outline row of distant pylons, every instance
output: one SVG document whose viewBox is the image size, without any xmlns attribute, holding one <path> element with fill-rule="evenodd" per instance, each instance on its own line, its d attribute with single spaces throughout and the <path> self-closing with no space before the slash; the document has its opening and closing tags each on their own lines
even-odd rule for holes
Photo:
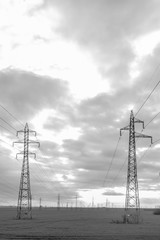
<svg viewBox="0 0 160 240">
<path fill-rule="evenodd" d="M 144 130 L 144 122 L 134 117 L 133 111 L 131 111 L 129 125 L 125 127 L 120 129 L 120 136 L 123 130 L 129 130 L 129 142 L 128 159 L 127 182 L 126 191 L 125 210 L 123 222 L 126 223 L 140 223 L 140 205 L 139 196 L 138 183 L 137 173 L 136 150 L 136 145 L 135 138 L 150 138 L 152 144 L 152 137 L 144 134 L 135 132 L 135 123 L 141 123 Z M 24 151 L 17 154 L 23 154 L 22 172 L 21 173 L 19 192 L 18 198 L 17 211 L 17 219 L 32 219 L 32 204 L 31 193 L 30 183 L 29 160 L 29 155 L 33 155 L 36 156 L 35 153 L 29 152 L 29 144 L 38 144 L 38 148 L 40 145 L 40 143 L 35 141 L 31 141 L 29 138 L 30 133 L 36 135 L 36 131 L 29 130 L 28 124 L 26 123 L 24 130 L 17 132 L 17 136 L 20 132 L 24 134 L 24 141 L 20 142 L 14 142 L 17 143 L 23 143 L 24 147 Z"/>
</svg>

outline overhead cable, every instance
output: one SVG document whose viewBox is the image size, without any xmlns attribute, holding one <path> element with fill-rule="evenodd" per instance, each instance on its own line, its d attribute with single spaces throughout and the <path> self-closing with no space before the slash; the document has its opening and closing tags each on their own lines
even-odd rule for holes
<svg viewBox="0 0 160 240">
<path fill-rule="evenodd" d="M 148 96 L 138 110 L 135 115 L 135 116 L 138 115 L 138 114 L 148 100 L 155 90 L 160 83 L 160 79 L 158 82 L 152 90 Z"/>
<path fill-rule="evenodd" d="M 114 160 L 118 147 L 121 137 L 122 136 L 119 136 L 116 146 L 115 150 L 114 151 L 113 155 L 110 162 L 109 167 L 107 171 L 107 173 L 104 180 L 103 185 L 103 187 L 108 177 L 108 175 Z"/>
<path fill-rule="evenodd" d="M 8 114 L 18 122 L 24 127 L 24 124 L 19 120 L 11 113 L 3 106 L 0 104 L 0 107 L 5 110 Z"/>
</svg>

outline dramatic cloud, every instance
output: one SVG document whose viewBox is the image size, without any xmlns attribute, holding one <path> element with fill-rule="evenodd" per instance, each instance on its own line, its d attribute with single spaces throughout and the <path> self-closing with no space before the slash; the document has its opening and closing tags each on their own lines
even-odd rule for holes
<svg viewBox="0 0 160 240">
<path fill-rule="evenodd" d="M 157 1 L 140 1 L 142 2 L 134 1 L 134 2 L 125 0 L 121 1 L 109 1 L 102 0 L 98 1 L 94 0 L 94 1 L 89 0 L 86 4 L 85 0 L 77 1 L 70 0 L 64 3 L 64 1 L 51 1 L 49 0 L 44 3 L 49 7 L 53 6 L 60 11 L 62 16 L 60 25 L 58 29 L 60 33 L 69 39 L 74 39 L 85 48 L 90 49 L 93 55 L 96 59 L 100 70 L 106 80 L 113 84 L 114 80 L 114 87 L 120 84 L 124 86 L 128 85 L 129 79 L 131 79 L 130 72 L 131 65 L 136 58 L 132 48 L 132 42 L 141 36 L 156 31 L 159 27 L 159 5 Z"/>
<path fill-rule="evenodd" d="M 108 190 L 104 193 L 103 194 L 103 195 L 110 196 L 123 196 L 124 194 L 116 192 L 112 190 Z"/>
<path fill-rule="evenodd" d="M 1 97 L 1 103 L 9 109 L 11 109 L 15 114 L 15 115 L 19 114 L 18 116 L 22 121 L 26 121 L 26 117 L 30 117 L 35 115 L 44 108 L 57 108 L 58 105 L 64 104 L 65 100 L 68 96 L 67 83 L 61 80 L 57 79 L 52 79 L 48 77 L 44 76 L 40 76 L 33 73 L 23 71 L 19 70 L 6 69 L 6 70 L 1 72 L 0 75 L 1 87 L 0 91 Z M 6 97 L 6 93 L 7 95 L 9 97 Z"/>
<path fill-rule="evenodd" d="M 150 147 L 151 139 L 142 139 L 136 140 L 140 196 L 143 204 L 152 206 L 157 205 L 157 195 L 159 191 L 159 174 L 160 170 L 159 157 L 159 143 L 160 135 L 158 130 L 160 122 L 159 107 L 160 98 L 158 85 L 143 106 L 144 101 L 158 83 L 160 56 L 160 30 L 159 2 L 155 0 L 130 1 L 126 0 L 82 0 L 78 1 L 70 0 L 55 0 L 17 1 L 6 1 L 0 1 L 0 55 L 0 120 L 1 140 L 0 151 L 2 155 L 0 176 L 2 197 L 1 202 L 5 204 L 8 195 L 8 204 L 16 204 L 22 160 L 15 161 L 16 153 L 22 150 L 22 146 L 16 144 L 14 149 L 12 143 L 23 139 L 22 134 L 16 139 L 16 131 L 24 128 L 25 123 L 28 122 L 30 128 L 37 131 L 37 138 L 31 136 L 32 141 L 40 141 L 41 146 L 39 150 L 34 146 L 29 149 L 37 153 L 37 160 L 30 158 L 30 166 L 33 200 L 38 205 L 40 196 L 46 205 L 56 204 L 58 194 L 60 194 L 64 205 L 69 203 L 74 205 L 76 196 L 83 201 L 91 203 L 93 197 L 103 204 L 108 197 L 110 202 L 123 205 L 124 203 L 127 172 L 128 140 L 129 135 L 127 131 L 120 137 L 120 129 L 129 124 L 130 111 L 132 108 L 137 118 L 145 121 L 145 129 L 142 130 L 142 124 L 136 124 L 136 131 L 153 137 L 153 143 Z M 147 191 L 152 191 L 152 199 L 147 198 Z"/>
</svg>

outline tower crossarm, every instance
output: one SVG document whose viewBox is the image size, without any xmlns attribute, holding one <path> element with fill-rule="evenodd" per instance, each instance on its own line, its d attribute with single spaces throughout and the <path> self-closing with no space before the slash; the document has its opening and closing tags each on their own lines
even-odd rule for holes
<svg viewBox="0 0 160 240">
<path fill-rule="evenodd" d="M 129 130 L 129 125 L 125 127 L 120 129 L 120 136 L 122 136 L 122 131 L 125 130 Z"/>
<path fill-rule="evenodd" d="M 152 136 L 147 135 L 140 133 L 136 133 L 135 131 L 135 137 L 138 138 L 150 138 L 151 140 L 151 144 L 153 144 L 153 141 Z"/>
<path fill-rule="evenodd" d="M 16 144 L 23 144 L 21 143 L 25 144 L 24 143 L 23 141 L 16 141 L 18 142 L 13 142 L 12 146 L 13 145 L 14 146 Z"/>
<path fill-rule="evenodd" d="M 40 142 L 34 141 L 28 141 L 28 144 L 37 144 L 39 149 L 40 146 Z M 15 144 L 24 144 L 24 141 L 16 141 L 18 142 L 13 142 L 13 147 L 14 145 Z"/>
<path fill-rule="evenodd" d="M 36 131 L 30 130 L 28 131 L 31 133 L 32 133 L 36 136 L 37 135 Z"/>
<path fill-rule="evenodd" d="M 40 146 L 40 142 L 35 141 L 31 141 L 31 140 L 27 143 L 32 144 L 37 144 L 39 149 Z"/>
<path fill-rule="evenodd" d="M 142 126 L 144 130 L 144 121 L 134 118 L 134 123 L 142 123 Z"/>
<path fill-rule="evenodd" d="M 34 159 L 36 159 L 36 153 L 28 152 L 28 155 L 34 155 Z M 18 159 L 18 155 L 24 155 L 26 153 L 22 152 L 21 153 L 17 153 L 16 155 L 16 159 Z"/>
<path fill-rule="evenodd" d="M 17 130 L 16 136 L 20 135 L 18 134 L 20 133 L 24 133 L 24 130 L 19 130 L 18 132 Z"/>
<path fill-rule="evenodd" d="M 36 131 L 34 131 L 29 129 L 26 130 L 30 133 L 33 133 L 35 137 L 36 135 L 37 137 L 37 135 Z M 21 133 L 22 133 L 23 135 L 24 131 L 25 130 L 19 130 L 18 132 L 17 130 L 16 136 L 20 135 L 18 134 Z M 28 124 L 27 123 L 27 128 L 28 128 Z"/>
</svg>

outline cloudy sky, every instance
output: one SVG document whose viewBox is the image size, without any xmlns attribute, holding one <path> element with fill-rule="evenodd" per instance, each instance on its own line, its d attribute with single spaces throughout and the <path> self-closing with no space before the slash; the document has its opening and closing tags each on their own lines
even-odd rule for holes
<svg viewBox="0 0 160 240">
<path fill-rule="evenodd" d="M 32 140 L 39 141 L 41 145 L 40 149 L 34 148 L 29 149 L 37 153 L 37 159 L 30 159 L 31 188 L 33 199 L 33 204 L 39 204 L 39 198 L 42 198 L 42 204 L 51 206 L 57 203 L 57 194 L 61 194 L 61 201 L 64 205 L 69 204 L 74 206 L 76 195 L 78 199 L 78 204 L 88 206 L 94 203 L 104 205 L 107 200 L 111 205 L 124 206 L 127 169 L 128 139 L 128 132 L 122 135 L 117 146 L 120 128 L 128 126 L 131 109 L 135 114 L 140 109 L 136 117 L 144 121 L 147 126 L 143 133 L 153 136 L 153 143 L 160 138 L 160 114 L 154 118 L 159 111 L 160 96 L 159 91 L 159 85 L 141 109 L 142 104 L 160 79 L 160 4 L 159 0 L 66 0 L 0 0 L 0 157 L 0 204 L 17 204 L 22 158 L 16 159 L 16 154 L 22 150 L 22 146 L 17 144 L 13 148 L 11 144 L 24 138 L 21 134 L 16 139 L 16 130 L 23 130 L 26 123 L 28 122 L 29 128 L 37 132 L 37 138 L 31 136 Z M 160 143 L 156 142 L 150 148 L 150 139 L 140 139 L 136 142 L 137 148 L 138 176 L 141 206 L 153 207 L 160 204 Z M 137 124 L 136 131 L 141 132 L 141 125 Z M 117 145 L 116 155 L 114 153 Z"/>
</svg>

